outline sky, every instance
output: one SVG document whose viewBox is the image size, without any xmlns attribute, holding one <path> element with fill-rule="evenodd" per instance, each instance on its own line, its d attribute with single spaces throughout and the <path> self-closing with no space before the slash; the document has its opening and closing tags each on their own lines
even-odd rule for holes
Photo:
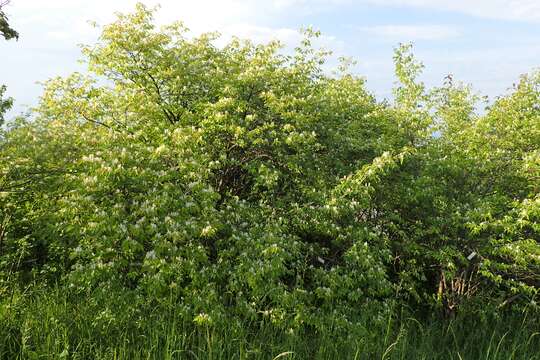
<svg viewBox="0 0 540 360">
<path fill-rule="evenodd" d="M 148 6 L 160 5 L 155 21 L 161 25 L 180 19 L 196 34 L 208 31 L 219 31 L 225 40 L 233 35 L 261 42 L 278 39 L 291 48 L 300 40 L 299 28 L 310 26 L 321 31 L 323 35 L 317 44 L 335 52 L 335 57 L 346 56 L 358 61 L 353 72 L 367 79 L 367 86 L 379 99 L 390 98 L 394 80 L 392 59 L 393 49 L 401 42 L 413 42 L 415 55 L 426 67 L 422 79 L 429 86 L 440 85 L 446 75 L 452 74 L 454 79 L 472 85 L 475 91 L 492 99 L 507 92 L 522 74 L 534 71 L 540 67 L 540 0 L 194 0 L 141 0 Z M 91 26 L 89 20 L 103 25 L 114 21 L 115 13 L 132 11 L 137 1 L 129 0 L 12 0 L 5 9 L 11 24 L 21 35 L 18 41 L 0 41 L 0 84 L 8 85 L 8 95 L 15 99 L 15 105 L 10 115 L 18 114 L 37 104 L 42 89 L 41 82 L 56 76 L 65 76 L 75 71 L 84 71 L 79 44 L 93 44 L 99 36 L 99 30 Z"/>
</svg>

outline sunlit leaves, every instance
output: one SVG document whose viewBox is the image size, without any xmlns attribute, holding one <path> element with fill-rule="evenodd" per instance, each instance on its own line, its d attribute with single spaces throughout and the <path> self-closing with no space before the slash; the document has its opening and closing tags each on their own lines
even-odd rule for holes
<svg viewBox="0 0 540 360">
<path fill-rule="evenodd" d="M 237 39 L 218 47 L 214 33 L 193 37 L 180 22 L 158 29 L 153 22 L 153 11 L 139 5 L 133 14 L 119 15 L 117 21 L 105 27 L 97 44 L 83 48 L 90 72 L 48 80 L 34 119 L 13 123 L 0 141 L 0 234 L 0 291 L 16 283 L 58 281 L 74 292 L 90 293 L 96 288 L 131 289 L 149 304 L 171 306 L 199 326 L 211 326 L 227 317 L 268 322 L 281 329 L 333 326 L 358 331 L 366 314 L 376 323 L 398 301 L 422 308 L 433 305 L 451 311 L 477 297 L 496 303 L 513 293 L 534 297 L 538 289 L 539 94 L 537 75 L 526 76 L 511 94 L 498 100 L 483 116 L 474 112 L 478 98 L 469 88 L 449 81 L 440 88 L 428 90 L 419 80 L 423 66 L 412 56 L 411 46 L 400 46 L 395 53 L 397 84 L 394 103 L 378 102 L 365 88 L 365 80 L 349 72 L 346 61 L 332 76 L 322 69 L 329 53 L 311 46 L 320 33 L 308 28 L 293 55 L 282 51 L 279 41 L 261 45 Z"/>
</svg>

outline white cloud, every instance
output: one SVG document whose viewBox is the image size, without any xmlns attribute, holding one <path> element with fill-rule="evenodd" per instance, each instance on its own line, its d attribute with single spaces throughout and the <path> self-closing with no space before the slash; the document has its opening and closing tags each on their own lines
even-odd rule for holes
<svg viewBox="0 0 540 360">
<path fill-rule="evenodd" d="M 25 34 L 25 28 L 48 27 L 59 27 L 70 30 L 76 34 L 81 31 L 81 27 L 73 28 L 74 24 L 85 24 L 89 19 L 102 25 L 113 21 L 115 17 L 115 12 L 128 12 L 133 11 L 138 1 L 132 0 L 95 0 L 91 1 L 81 0 L 57 0 L 53 1 L 33 0 L 13 1 L 8 10 L 14 26 L 20 24 L 21 34 Z M 149 7 L 160 5 L 161 9 L 156 14 L 157 23 L 166 23 L 176 20 L 182 20 L 196 32 L 220 29 L 229 24 L 248 18 L 259 20 L 253 10 L 254 1 L 246 0 L 232 0 L 216 1 L 208 0 L 186 1 L 162 0 L 140 0 Z"/>
<path fill-rule="evenodd" d="M 380 26 L 361 27 L 357 30 L 370 34 L 382 37 L 394 41 L 431 40 L 438 40 L 451 38 L 459 36 L 460 32 L 455 28 L 449 26 L 437 25 L 384 25 Z"/>
<path fill-rule="evenodd" d="M 286 28 L 276 28 L 252 25 L 250 24 L 235 24 L 226 27 L 221 31 L 222 37 L 222 41 L 225 42 L 234 36 L 243 39 L 249 39 L 256 43 L 267 43 L 273 40 L 279 40 L 284 46 L 286 50 L 291 50 L 295 47 L 300 44 L 303 36 L 298 29 Z M 314 47 L 339 52 L 343 50 L 345 46 L 344 42 L 333 36 L 322 35 L 312 42 Z"/>
<path fill-rule="evenodd" d="M 180 19 L 195 35 L 209 31 L 219 31 L 223 36 L 222 43 L 234 35 L 243 38 L 248 38 L 258 43 L 263 43 L 275 39 L 279 40 L 287 47 L 296 46 L 301 38 L 298 29 L 262 25 L 274 22 L 277 16 L 294 8 L 300 8 L 309 4 L 309 0 L 272 0 L 268 1 L 248 0 L 199 0 L 195 1 L 179 0 L 92 0 L 58 0 L 52 1 L 34 0 L 12 1 L 8 9 L 12 25 L 22 34 L 19 44 L 29 48 L 42 49 L 46 43 L 47 48 L 62 49 L 71 48 L 78 51 L 76 45 L 80 43 L 93 43 L 101 32 L 88 23 L 93 20 L 100 26 L 114 21 L 116 12 L 133 12 L 136 2 L 141 2 L 150 7 L 159 7 L 155 15 L 157 24 L 166 24 Z M 331 36 L 322 36 L 315 45 L 339 50 L 344 45 Z M 320 5 L 341 3 L 348 0 L 313 0 Z"/>
<path fill-rule="evenodd" d="M 271 4 L 273 8 L 281 10 L 293 8 L 310 12 L 317 12 L 325 9 L 331 6 L 338 6 L 351 3 L 351 0 L 271 0 L 266 3 Z"/>
<path fill-rule="evenodd" d="M 99 31 L 92 28 L 88 21 L 96 21 L 100 26 L 114 21 L 116 12 L 129 12 L 134 10 L 135 4 L 139 1 L 150 7 L 160 6 L 155 15 L 157 24 L 164 24 L 179 20 L 183 21 L 194 34 L 210 31 L 218 31 L 226 35 L 237 30 L 236 35 L 262 42 L 275 37 L 285 42 L 298 39 L 297 29 L 275 28 L 260 25 L 275 21 L 276 15 L 290 10 L 290 7 L 300 7 L 307 4 L 307 0 L 273 0 L 269 1 L 245 0 L 199 0 L 195 1 L 179 0 L 92 0 L 57 0 L 53 1 L 33 0 L 13 1 L 8 9 L 12 24 L 22 35 L 21 40 L 27 43 L 34 42 L 41 45 L 48 39 L 51 46 L 64 45 L 71 40 L 72 44 L 83 42 L 92 42 L 97 38 Z M 322 5 L 330 0 L 315 0 Z M 343 0 L 331 0 L 339 2 Z"/>
<path fill-rule="evenodd" d="M 361 0 L 365 3 L 386 6 L 415 7 L 444 11 L 452 11 L 474 16 L 478 17 L 507 20 L 540 22 L 540 0 Z"/>
<path fill-rule="evenodd" d="M 266 43 L 272 40 L 278 40 L 286 44 L 291 44 L 300 41 L 301 36 L 298 30 L 287 28 L 275 28 L 245 24 L 235 24 L 226 27 L 221 31 L 223 36 L 227 40 L 231 37 L 236 36 L 236 37 L 249 39 L 256 43 Z"/>
<path fill-rule="evenodd" d="M 292 10 L 304 13 L 312 13 L 321 12 L 329 8 L 333 8 L 344 5 L 358 5 L 367 4 L 385 6 L 408 7 L 415 7 L 443 11 L 450 11 L 483 18 L 519 21 L 540 22 L 540 0 L 270 0 L 266 2 L 260 1 L 274 9 L 283 10 Z"/>
</svg>

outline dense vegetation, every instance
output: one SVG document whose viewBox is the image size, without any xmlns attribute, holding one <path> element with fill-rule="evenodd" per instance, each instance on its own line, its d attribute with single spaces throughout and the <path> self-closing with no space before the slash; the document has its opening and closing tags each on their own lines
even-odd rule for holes
<svg viewBox="0 0 540 360">
<path fill-rule="evenodd" d="M 475 110 L 480 100 L 469 87 L 447 80 L 440 88 L 428 89 L 418 80 L 423 66 L 415 60 L 407 44 L 395 49 L 397 83 L 394 102 L 378 101 L 344 61 L 334 74 L 322 70 L 329 53 L 311 46 L 318 33 L 307 29 L 303 40 L 291 55 L 276 41 L 262 46 L 236 39 L 221 47 L 216 46 L 217 33 L 191 37 L 180 22 L 156 30 L 151 11 L 139 4 L 135 13 L 119 16 L 116 22 L 104 27 L 98 43 L 83 49 L 89 72 L 49 80 L 32 118 L 11 121 L 0 137 L 0 358 L 271 358 L 275 356 L 303 358 L 536 358 L 540 349 L 538 292 L 540 285 L 540 73 L 524 76 L 510 92 L 479 113 Z"/>
</svg>

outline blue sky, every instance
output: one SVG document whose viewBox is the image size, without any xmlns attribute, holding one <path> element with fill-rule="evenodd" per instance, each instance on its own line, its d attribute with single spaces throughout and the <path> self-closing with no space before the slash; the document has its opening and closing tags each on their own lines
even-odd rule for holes
<svg viewBox="0 0 540 360">
<path fill-rule="evenodd" d="M 160 0 L 141 1 L 151 6 L 159 3 L 161 7 L 156 19 L 159 24 L 181 19 L 196 33 L 219 30 L 225 39 L 233 35 L 264 42 L 276 37 L 291 47 L 299 40 L 298 29 L 304 26 L 311 26 L 324 32 L 319 44 L 334 51 L 336 56 L 348 56 L 358 61 L 355 72 L 367 79 L 368 88 L 380 98 L 390 97 L 393 80 L 392 50 L 400 42 L 414 42 L 416 56 L 426 65 L 423 80 L 429 85 L 438 85 L 447 74 L 453 74 L 455 79 L 472 84 L 476 91 L 491 98 L 505 93 L 521 75 L 540 67 L 540 0 L 275 0 Z M 19 41 L 0 42 L 0 82 L 8 85 L 8 94 L 16 99 L 16 105 L 11 114 L 18 113 L 37 103 L 41 90 L 40 81 L 56 76 L 84 70 L 83 66 L 76 61 L 81 58 L 78 43 L 94 43 L 99 33 L 88 24 L 89 19 L 104 25 L 113 20 L 115 11 L 131 11 L 137 1 L 124 0 L 13 0 L 6 9 L 12 24 L 21 34 Z"/>
</svg>

